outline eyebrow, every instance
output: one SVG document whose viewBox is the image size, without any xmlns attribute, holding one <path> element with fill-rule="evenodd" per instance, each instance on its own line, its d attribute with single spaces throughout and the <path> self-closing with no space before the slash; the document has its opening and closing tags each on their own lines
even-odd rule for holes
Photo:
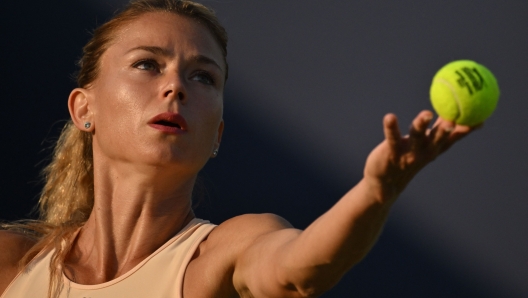
<svg viewBox="0 0 528 298">
<path fill-rule="evenodd" d="M 163 56 L 172 56 L 172 53 L 167 49 L 155 46 L 137 46 L 139 47 L 135 47 L 127 51 L 127 53 L 137 50 L 142 50 L 150 52 L 154 54 L 160 55 Z"/>
<path fill-rule="evenodd" d="M 139 46 L 131 49 L 126 52 L 128 53 L 137 50 L 141 50 L 150 52 L 156 55 L 164 56 L 165 57 L 169 57 L 173 56 L 173 52 L 167 49 L 155 46 Z M 203 55 L 193 55 L 195 56 L 191 56 L 189 60 L 193 62 L 204 64 L 210 64 L 215 66 L 221 70 L 222 72 L 223 70 L 217 62 L 213 59 Z"/>
</svg>

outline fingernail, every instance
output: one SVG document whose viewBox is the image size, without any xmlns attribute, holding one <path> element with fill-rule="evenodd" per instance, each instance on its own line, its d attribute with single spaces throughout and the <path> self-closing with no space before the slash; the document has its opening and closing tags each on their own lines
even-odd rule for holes
<svg viewBox="0 0 528 298">
<path fill-rule="evenodd" d="M 433 118 L 433 116 L 429 115 L 427 116 L 425 116 L 424 119 L 426 121 L 431 121 Z"/>
<path fill-rule="evenodd" d="M 448 133 L 452 132 L 454 128 L 450 126 L 449 127 L 445 127 L 444 130 L 444 131 Z"/>
</svg>

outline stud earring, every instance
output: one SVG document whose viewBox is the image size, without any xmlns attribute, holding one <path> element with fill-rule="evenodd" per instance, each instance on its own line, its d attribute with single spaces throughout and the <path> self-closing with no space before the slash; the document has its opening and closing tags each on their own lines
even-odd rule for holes
<svg viewBox="0 0 528 298">
<path fill-rule="evenodd" d="M 88 129 L 91 127 L 91 123 L 89 122 L 85 122 L 84 126 L 87 130 Z"/>
<path fill-rule="evenodd" d="M 215 149 L 213 152 L 213 157 L 217 157 L 218 153 L 218 149 Z"/>
</svg>

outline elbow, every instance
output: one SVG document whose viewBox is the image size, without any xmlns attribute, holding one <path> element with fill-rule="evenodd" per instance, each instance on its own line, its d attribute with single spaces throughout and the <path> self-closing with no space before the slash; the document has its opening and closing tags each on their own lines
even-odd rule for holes
<svg viewBox="0 0 528 298">
<path fill-rule="evenodd" d="M 323 277 L 316 280 L 306 280 L 301 283 L 293 285 L 292 286 L 300 298 L 310 298 L 319 297 L 336 285 L 340 279 L 330 278 L 325 278 Z"/>
<path fill-rule="evenodd" d="M 320 291 L 322 290 L 315 288 L 309 287 L 307 288 L 297 289 L 297 292 L 301 298 L 313 298 L 320 297 L 325 291 Z"/>
<path fill-rule="evenodd" d="M 318 285 L 308 285 L 304 286 L 296 286 L 295 289 L 296 292 L 300 298 L 314 298 L 319 297 L 332 288 L 332 286 L 326 287 L 322 287 Z"/>
<path fill-rule="evenodd" d="M 334 287 L 341 279 L 344 275 L 352 266 L 346 265 L 340 262 L 340 266 L 336 266 L 336 264 L 316 266 L 310 270 L 304 271 L 303 274 L 294 274 L 291 272 L 287 275 L 289 278 L 289 285 L 290 289 L 297 293 L 298 297 L 306 298 L 310 297 L 319 297 Z"/>
</svg>

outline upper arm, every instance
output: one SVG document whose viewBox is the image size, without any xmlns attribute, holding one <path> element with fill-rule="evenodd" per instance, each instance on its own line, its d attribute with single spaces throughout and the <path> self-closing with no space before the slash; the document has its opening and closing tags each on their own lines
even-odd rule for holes
<svg viewBox="0 0 528 298">
<path fill-rule="evenodd" d="M 34 241 L 27 237 L 17 233 L 3 230 L 0 230 L 0 247 L 2 248 L 0 251 L 0 296 L 14 278 L 15 278 L 19 271 L 19 262 L 25 254 L 33 245 Z"/>
<path fill-rule="evenodd" d="M 269 214 L 249 214 L 230 219 L 218 227 L 232 232 L 229 241 L 235 243 L 233 260 L 234 264 L 233 277 L 233 284 L 240 297 L 299 297 L 296 287 L 287 283 L 288 277 L 283 275 L 287 270 L 282 270 L 281 263 L 283 248 L 299 235 L 301 231 L 295 229 L 285 220 L 277 215 Z"/>
</svg>

